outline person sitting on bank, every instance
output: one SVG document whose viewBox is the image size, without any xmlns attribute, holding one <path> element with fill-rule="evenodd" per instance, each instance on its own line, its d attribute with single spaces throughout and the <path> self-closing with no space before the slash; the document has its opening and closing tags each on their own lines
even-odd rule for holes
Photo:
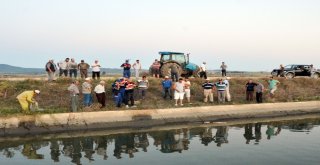
<svg viewBox="0 0 320 165">
<path fill-rule="evenodd" d="M 106 100 L 105 85 L 105 81 L 100 81 L 100 83 L 95 87 L 94 91 L 96 95 L 98 102 L 99 103 L 102 105 L 101 108 L 105 108 L 106 106 Z"/>
<path fill-rule="evenodd" d="M 16 97 L 20 104 L 23 112 L 25 113 L 29 113 L 30 111 L 30 105 L 33 104 L 37 104 L 37 102 L 38 101 L 34 100 L 34 97 L 40 94 L 40 90 L 35 90 L 31 91 L 26 91 L 20 94 Z"/>
<path fill-rule="evenodd" d="M 277 86 L 281 83 L 277 80 L 276 80 L 271 76 L 269 80 L 268 79 L 269 89 L 270 97 L 273 98 L 275 94 L 276 89 L 277 91 Z"/>
<path fill-rule="evenodd" d="M 175 106 L 178 106 L 178 100 L 180 100 L 180 106 L 183 106 L 183 102 L 185 91 L 185 85 L 183 79 L 184 78 L 179 78 L 179 81 L 175 83 L 174 82 L 173 89 L 175 92 L 174 91 Z"/>
<path fill-rule="evenodd" d="M 69 94 L 70 92 L 71 102 L 71 108 L 72 112 L 76 112 L 78 111 L 79 101 L 79 81 L 75 81 L 77 80 L 73 81 L 69 87 L 68 88 Z"/>
<path fill-rule="evenodd" d="M 207 103 L 208 101 L 208 96 L 209 98 L 211 103 L 213 103 L 214 102 L 213 93 L 215 87 L 213 83 L 212 84 L 208 78 L 207 78 L 205 83 L 202 85 L 204 92 L 204 102 Z"/>
<path fill-rule="evenodd" d="M 172 86 L 172 82 L 167 75 L 166 77 L 165 75 L 165 79 L 162 81 L 163 93 L 163 98 L 166 99 L 168 95 L 170 98 L 171 99 L 172 99 L 171 90 Z"/>
</svg>

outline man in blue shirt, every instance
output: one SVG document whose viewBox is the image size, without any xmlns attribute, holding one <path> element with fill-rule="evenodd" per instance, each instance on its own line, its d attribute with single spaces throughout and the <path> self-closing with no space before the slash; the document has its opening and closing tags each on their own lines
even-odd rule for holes
<svg viewBox="0 0 320 165">
<path fill-rule="evenodd" d="M 163 92 L 163 98 L 166 99 L 169 94 L 170 99 L 172 99 L 171 90 L 172 85 L 172 81 L 170 80 L 168 76 L 165 76 L 165 78 L 162 82 Z"/>
</svg>

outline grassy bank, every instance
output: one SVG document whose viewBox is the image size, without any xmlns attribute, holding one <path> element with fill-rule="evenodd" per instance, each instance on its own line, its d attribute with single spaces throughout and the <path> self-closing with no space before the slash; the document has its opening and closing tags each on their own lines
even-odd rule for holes
<svg viewBox="0 0 320 165">
<path fill-rule="evenodd" d="M 60 79 L 53 83 L 49 83 L 44 81 L 31 80 L 19 81 L 0 81 L 0 115 L 2 116 L 10 114 L 20 114 L 20 106 L 15 97 L 20 93 L 26 90 L 39 89 L 41 90 L 41 95 L 36 98 L 39 102 L 39 106 L 45 110 L 41 112 L 33 112 L 36 113 L 50 113 L 69 112 L 69 105 L 70 101 L 69 94 L 66 90 L 70 83 L 71 79 Z M 320 80 L 318 80 L 307 78 L 298 78 L 290 80 L 278 79 L 281 83 L 277 91 L 274 99 L 267 98 L 267 91 L 263 97 L 265 102 L 282 102 L 303 101 L 320 100 Z M 150 80 L 150 87 L 147 94 L 147 99 L 137 102 L 137 109 L 147 109 L 170 108 L 174 108 L 174 102 L 171 100 L 162 100 L 161 93 L 162 89 L 160 80 L 151 78 Z M 227 104 L 250 104 L 245 99 L 245 85 L 248 80 L 243 78 L 232 78 L 230 81 L 230 92 L 232 96 L 232 102 L 226 103 Z M 192 85 L 191 89 L 192 95 L 192 105 L 185 105 L 186 107 L 191 106 L 195 107 L 199 106 L 212 105 L 212 106 L 217 105 L 215 95 L 215 103 L 213 104 L 202 102 L 203 98 L 202 89 L 201 85 L 204 81 L 196 78 L 191 80 Z M 107 94 L 107 107 L 100 110 L 104 111 L 111 110 L 120 110 L 116 108 L 112 100 L 111 88 L 111 84 L 114 80 L 108 79 L 106 88 Z M 254 81 L 261 81 L 267 88 L 267 78 L 253 78 Z M 97 104 L 90 109 L 81 109 L 81 111 L 94 111 L 99 110 Z M 217 81 L 218 77 L 212 80 Z M 95 85 L 99 82 L 92 82 Z M 82 96 L 79 97 L 82 101 Z M 94 96 L 95 101 L 96 103 L 96 98 Z"/>
</svg>

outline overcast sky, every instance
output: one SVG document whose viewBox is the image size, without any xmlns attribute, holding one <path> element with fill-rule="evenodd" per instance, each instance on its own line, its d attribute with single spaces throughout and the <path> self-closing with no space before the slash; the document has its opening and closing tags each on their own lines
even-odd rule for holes
<svg viewBox="0 0 320 165">
<path fill-rule="evenodd" d="M 319 69 L 320 65 L 320 0 L 0 0 L 0 63 L 26 67 L 43 67 L 49 58 L 59 61 L 68 56 L 77 60 L 83 59 L 91 63 L 96 59 L 100 60 L 103 67 L 116 68 L 126 59 L 140 59 L 144 67 L 148 67 L 154 59 L 159 57 L 158 51 L 177 51 L 191 54 L 191 61 L 198 64 L 206 60 L 210 69 L 218 69 L 221 62 L 225 61 L 231 70 L 262 71 L 268 71 L 282 64 L 298 63 L 309 64 L 314 63 Z"/>
</svg>

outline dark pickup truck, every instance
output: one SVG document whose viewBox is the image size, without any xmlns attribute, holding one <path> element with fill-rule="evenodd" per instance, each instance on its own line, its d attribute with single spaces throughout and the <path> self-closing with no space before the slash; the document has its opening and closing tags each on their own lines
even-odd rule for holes
<svg viewBox="0 0 320 165">
<path fill-rule="evenodd" d="M 275 77 L 280 76 L 288 78 L 293 78 L 299 76 L 306 76 L 314 78 L 316 78 L 316 79 L 320 77 L 320 71 L 318 70 L 311 70 L 311 65 L 288 65 L 284 67 L 284 69 L 283 73 L 281 73 L 281 69 L 274 69 L 271 73 L 271 75 Z"/>
</svg>

